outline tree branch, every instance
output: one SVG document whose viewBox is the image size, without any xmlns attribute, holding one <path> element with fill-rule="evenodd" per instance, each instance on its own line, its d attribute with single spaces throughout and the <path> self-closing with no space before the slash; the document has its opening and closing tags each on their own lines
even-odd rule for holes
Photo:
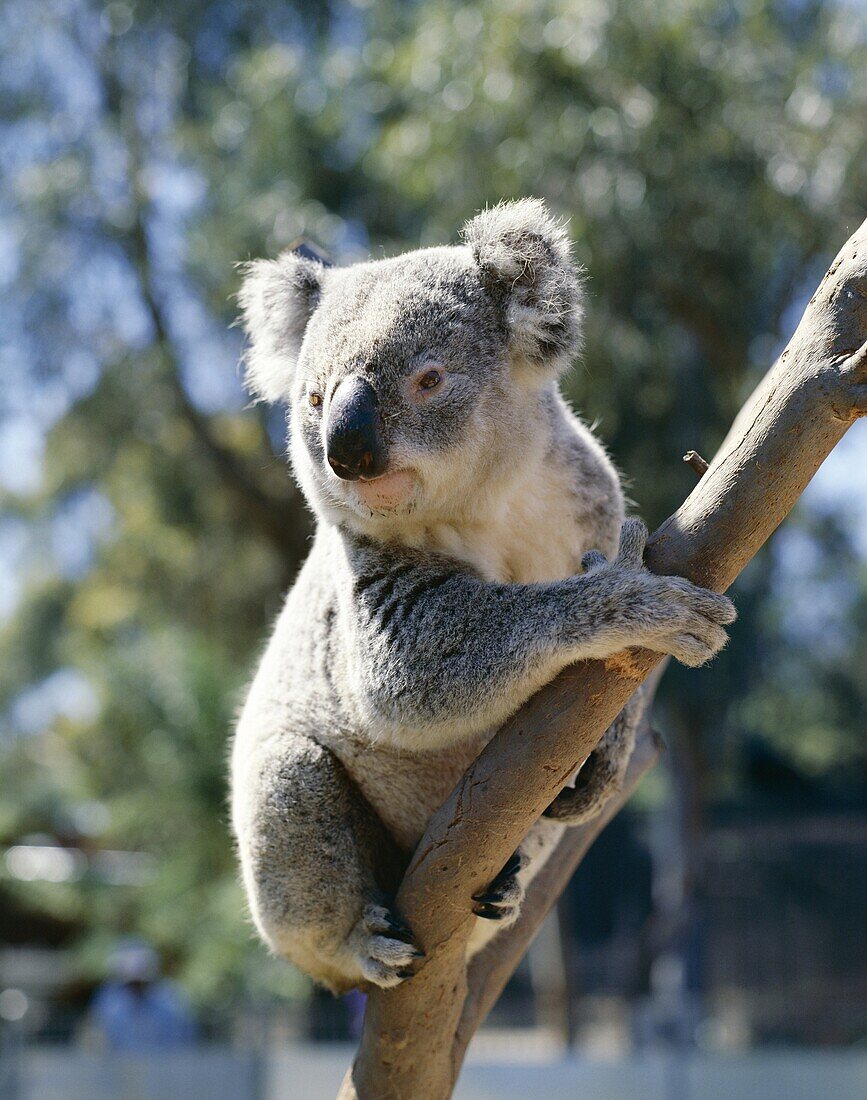
<svg viewBox="0 0 867 1100">
<path fill-rule="evenodd" d="M 652 727 L 652 708 L 657 686 L 668 663 L 665 659 L 657 665 L 641 689 L 643 710 L 634 751 L 621 789 L 608 802 L 599 816 L 585 825 L 568 828 L 559 845 L 530 886 L 518 921 L 506 934 L 498 935 L 471 962 L 468 973 L 468 989 L 453 1049 L 456 1076 L 470 1040 L 495 1004 L 539 928 L 593 843 L 626 804 L 646 774 L 656 762 L 662 749 L 661 737 Z"/>
<path fill-rule="evenodd" d="M 144 303 L 154 328 L 155 336 L 166 366 L 165 376 L 177 410 L 210 460 L 226 487 L 234 496 L 239 506 L 288 561 L 295 562 L 302 558 L 309 528 L 305 521 L 305 510 L 293 504 L 291 482 L 287 482 L 287 495 L 280 498 L 260 485 L 238 455 L 216 437 L 207 419 L 190 399 L 181 379 L 180 365 L 155 287 L 153 267 L 145 222 L 145 210 L 136 185 L 134 222 L 125 244 L 130 262 L 137 274 Z"/>
<path fill-rule="evenodd" d="M 474 966 L 472 1000 L 465 961 L 466 945 L 474 922 L 470 897 L 490 881 L 658 661 L 657 654 L 634 649 L 604 661 L 589 661 L 567 668 L 505 723 L 431 820 L 398 892 L 397 904 L 427 954 L 425 964 L 413 978 L 391 991 L 371 991 L 360 1051 L 340 1094 L 343 1100 L 443 1100 L 451 1095 L 471 1028 L 482 1019 L 488 1002 L 484 975 Z M 658 574 L 678 574 L 719 592 L 726 589 L 786 516 L 825 457 L 864 408 L 867 379 L 867 221 L 842 249 L 813 298 L 788 348 L 739 415 L 715 459 L 681 508 L 661 526 L 648 544 L 647 565 Z M 539 919 L 561 883 L 552 866 L 547 877 L 550 893 L 536 902 Z M 571 842 L 569 855 L 556 853 L 556 865 L 565 869 L 581 844 L 580 837 Z M 529 917 L 503 936 L 532 937 Z"/>
<path fill-rule="evenodd" d="M 118 74 L 117 62 L 111 63 L 113 54 L 104 50 L 97 54 L 79 41 L 81 52 L 90 58 L 94 74 L 101 85 L 109 115 L 115 120 L 118 136 L 124 143 L 128 159 L 128 181 L 133 218 L 129 232 L 115 235 L 138 281 L 143 302 L 153 326 L 155 338 L 165 369 L 165 377 L 177 412 L 185 422 L 239 508 L 262 532 L 276 548 L 286 562 L 293 565 L 303 557 L 310 528 L 306 510 L 296 505 L 296 492 L 288 478 L 286 496 L 273 493 L 234 450 L 219 439 L 208 420 L 190 399 L 182 381 L 180 363 L 157 289 L 157 281 L 147 227 L 149 204 L 142 182 L 142 169 L 145 158 L 144 143 L 137 121 L 134 105 Z"/>
<path fill-rule="evenodd" d="M 697 477 L 701 478 L 710 466 L 707 462 L 696 450 L 688 450 L 683 457 L 683 462 L 687 464 L 696 473 Z"/>
</svg>

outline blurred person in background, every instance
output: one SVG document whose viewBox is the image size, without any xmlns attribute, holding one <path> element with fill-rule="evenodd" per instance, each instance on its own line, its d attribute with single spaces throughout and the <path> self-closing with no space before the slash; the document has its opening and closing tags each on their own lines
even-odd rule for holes
<svg viewBox="0 0 867 1100">
<path fill-rule="evenodd" d="M 111 961 L 112 978 L 97 989 L 90 1007 L 91 1032 L 100 1045 L 117 1052 L 138 1053 L 182 1047 L 194 1043 L 198 1037 L 198 1029 L 192 1010 L 180 990 L 171 982 L 160 976 L 160 962 L 156 950 L 144 940 L 131 938 L 121 942 Z"/>
</svg>

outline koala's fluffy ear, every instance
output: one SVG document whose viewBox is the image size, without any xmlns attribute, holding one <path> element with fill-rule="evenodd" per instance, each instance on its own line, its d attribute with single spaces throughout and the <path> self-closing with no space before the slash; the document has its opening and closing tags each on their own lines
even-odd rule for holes
<svg viewBox="0 0 867 1100">
<path fill-rule="evenodd" d="M 292 251 L 286 251 L 275 260 L 257 260 L 244 265 L 242 286 L 239 295 L 243 324 L 250 342 L 244 357 L 245 383 L 252 393 L 271 402 L 287 398 L 297 358 L 308 322 L 319 300 L 326 268 L 323 264 Z"/>
<path fill-rule="evenodd" d="M 480 269 L 485 284 L 496 299 L 502 303 L 512 351 L 519 356 L 558 372 L 569 366 L 580 345 L 583 310 L 580 269 L 572 261 L 569 239 L 564 226 L 552 217 L 544 203 L 536 198 L 503 203 L 479 214 L 463 227 L 462 236 Z"/>
</svg>

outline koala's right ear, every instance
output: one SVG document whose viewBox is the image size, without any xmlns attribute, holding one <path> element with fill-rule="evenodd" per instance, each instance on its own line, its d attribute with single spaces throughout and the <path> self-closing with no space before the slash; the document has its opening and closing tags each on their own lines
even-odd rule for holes
<svg viewBox="0 0 867 1100">
<path fill-rule="evenodd" d="M 243 265 L 243 280 L 239 294 L 243 324 L 250 343 L 244 358 L 244 377 L 247 388 L 255 395 L 271 402 L 287 398 L 298 355 L 307 325 L 319 301 L 326 269 L 324 264 L 288 249 L 275 260 L 257 260 Z"/>
</svg>

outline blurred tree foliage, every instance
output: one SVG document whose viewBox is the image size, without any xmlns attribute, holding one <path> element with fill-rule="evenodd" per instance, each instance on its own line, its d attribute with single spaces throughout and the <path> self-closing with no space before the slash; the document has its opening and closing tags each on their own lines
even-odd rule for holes
<svg viewBox="0 0 867 1100">
<path fill-rule="evenodd" d="M 344 261 L 450 239 L 466 216 L 504 197 L 539 194 L 570 219 L 577 253 L 591 275 L 586 355 L 569 382 L 570 395 L 607 440 L 647 521 L 656 523 L 689 491 L 692 475 L 678 460 L 689 446 L 711 454 L 743 398 L 773 358 L 827 261 L 867 205 L 867 51 L 862 8 L 797 0 L 510 0 L 277 4 L 266 0 L 113 0 L 7 0 L 0 13 L 2 112 L 0 202 L 2 523 L 0 703 L 2 709 L 0 835 L 5 843 L 36 834 L 157 856 L 149 888 L 82 882 L 39 884 L 0 879 L 0 900 L 68 919 L 94 960 L 113 933 L 135 929 L 154 939 L 196 996 L 210 1000 L 292 978 L 264 963 L 246 924 L 226 823 L 225 752 L 233 712 L 263 636 L 304 551 L 311 526 L 285 468 L 282 414 L 245 406 L 236 366 L 241 341 L 232 323 L 237 261 L 278 250 L 304 231 Z M 742 580 L 734 645 L 710 672 L 668 677 L 668 725 L 693 740 L 715 795 L 742 790 L 737 746 L 757 737 L 823 785 L 864 781 L 856 737 L 866 704 L 867 583 L 845 495 L 801 512 L 800 522 Z"/>
</svg>

